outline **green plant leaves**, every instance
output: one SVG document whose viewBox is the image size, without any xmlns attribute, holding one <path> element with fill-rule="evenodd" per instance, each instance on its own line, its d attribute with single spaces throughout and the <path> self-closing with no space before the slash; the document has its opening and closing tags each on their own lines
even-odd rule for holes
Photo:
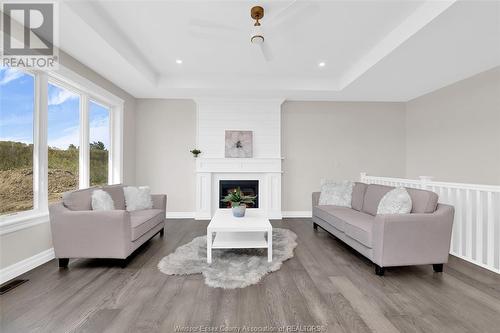
<svg viewBox="0 0 500 333">
<path fill-rule="evenodd" d="M 243 204 L 253 204 L 256 197 L 257 196 L 247 196 L 242 193 L 240 187 L 238 187 L 238 188 L 226 195 L 221 201 L 226 203 L 231 201 L 232 205 L 232 206 Z"/>
</svg>

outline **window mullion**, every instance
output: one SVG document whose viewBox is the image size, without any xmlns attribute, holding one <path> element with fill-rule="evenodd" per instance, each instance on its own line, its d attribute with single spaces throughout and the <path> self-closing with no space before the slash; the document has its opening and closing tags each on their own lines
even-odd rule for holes
<svg viewBox="0 0 500 333">
<path fill-rule="evenodd" d="M 87 95 L 83 94 L 81 99 L 80 110 L 80 139 L 79 162 L 79 188 L 88 188 L 90 180 L 89 181 L 90 173 L 89 171 L 90 167 L 89 136 L 89 99 Z"/>
<path fill-rule="evenodd" d="M 48 171 L 47 140 L 48 116 L 48 77 L 46 73 L 42 72 L 38 72 L 35 76 L 35 96 L 34 115 L 33 170 L 33 179 L 34 209 L 45 211 L 48 209 Z"/>
</svg>

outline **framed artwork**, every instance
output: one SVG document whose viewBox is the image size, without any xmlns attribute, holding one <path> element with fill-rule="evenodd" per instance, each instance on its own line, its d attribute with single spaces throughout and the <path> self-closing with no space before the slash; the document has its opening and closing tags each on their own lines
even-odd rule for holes
<svg viewBox="0 0 500 333">
<path fill-rule="evenodd" d="M 253 155 L 253 132 L 251 131 L 225 130 L 225 158 L 251 158 Z"/>
</svg>

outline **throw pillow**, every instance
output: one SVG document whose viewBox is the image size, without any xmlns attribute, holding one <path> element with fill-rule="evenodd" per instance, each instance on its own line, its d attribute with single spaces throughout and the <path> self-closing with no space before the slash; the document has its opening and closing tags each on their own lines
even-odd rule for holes
<svg viewBox="0 0 500 333">
<path fill-rule="evenodd" d="M 106 192 L 100 189 L 99 189 L 92 191 L 91 202 L 93 211 L 94 210 L 98 210 L 102 211 L 107 210 L 114 210 L 114 203 L 112 198 L 109 193 Z"/>
<path fill-rule="evenodd" d="M 378 206 L 377 214 L 407 214 L 411 212 L 412 208 L 412 201 L 410 196 L 407 191 L 404 187 L 398 187 L 386 193 L 382 198 Z"/>
<path fill-rule="evenodd" d="M 149 209 L 153 207 L 153 204 L 150 192 L 150 188 L 147 186 L 134 187 L 132 186 L 128 186 L 123 188 L 125 198 L 126 208 L 127 211 L 132 211 L 144 209 Z"/>
<path fill-rule="evenodd" d="M 320 198 L 319 199 L 319 205 L 333 205 L 347 207 L 351 208 L 352 193 L 354 185 L 353 181 L 345 181 L 337 182 L 329 180 L 322 181 Z"/>
</svg>

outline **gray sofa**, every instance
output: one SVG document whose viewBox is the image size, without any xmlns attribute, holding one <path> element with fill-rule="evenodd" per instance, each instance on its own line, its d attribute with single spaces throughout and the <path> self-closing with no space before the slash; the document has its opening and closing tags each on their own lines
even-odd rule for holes
<svg viewBox="0 0 500 333">
<path fill-rule="evenodd" d="M 413 206 L 410 214 L 376 215 L 379 202 L 384 195 L 395 187 L 356 182 L 354 186 L 352 196 L 351 208 L 328 205 L 318 205 L 320 192 L 313 192 L 312 197 L 312 217 L 313 225 L 316 230 L 318 225 L 344 242 L 375 263 L 375 271 L 377 275 L 384 275 L 384 267 L 397 266 L 432 264 L 435 271 L 440 272 L 448 259 L 454 213 L 454 207 L 438 203 L 438 196 L 435 192 L 409 188 L 407 190 L 412 200 Z"/>
<path fill-rule="evenodd" d="M 115 210 L 107 211 L 93 211 L 91 204 L 92 193 L 96 188 L 78 190 L 65 193 L 61 202 L 49 206 L 50 223 L 55 254 L 59 260 L 59 267 L 68 267 L 69 258 L 111 258 L 122 259 L 122 266 L 126 266 L 130 255 L 140 246 L 157 234 L 163 237 L 165 224 L 166 208 L 166 195 L 152 195 L 153 209 L 138 210 L 129 212 L 125 210 L 125 199 L 123 191 L 123 185 L 109 185 L 101 188 L 110 194 L 114 202 Z"/>
</svg>

